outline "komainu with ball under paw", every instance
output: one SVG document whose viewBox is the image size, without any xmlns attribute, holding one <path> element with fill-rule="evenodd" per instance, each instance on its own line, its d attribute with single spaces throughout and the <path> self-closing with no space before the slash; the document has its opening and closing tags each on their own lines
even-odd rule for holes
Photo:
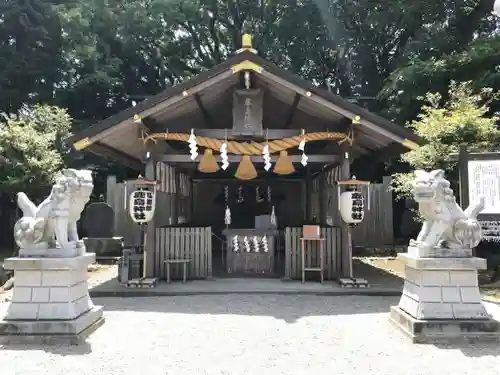
<svg viewBox="0 0 500 375">
<path fill-rule="evenodd" d="M 14 238 L 20 249 L 39 249 L 37 250 L 76 247 L 81 246 L 77 231 L 77 222 L 86 204 L 89 200 L 93 189 L 92 172 L 88 170 L 65 169 L 57 174 L 50 194 L 40 205 L 36 206 L 25 193 L 18 193 L 17 198 L 17 204 L 23 213 L 23 217 L 17 221 L 14 227 Z"/>
<path fill-rule="evenodd" d="M 419 205 L 419 211 L 424 220 L 422 228 L 416 240 L 410 240 L 410 246 L 426 249 L 438 248 L 449 249 L 472 249 L 478 245 L 482 237 L 482 230 L 476 216 L 484 209 L 484 197 L 480 198 L 478 202 L 471 204 L 466 210 L 462 210 L 457 203 L 449 182 L 445 177 L 443 170 L 436 170 L 429 172 L 417 169 L 412 185 L 412 194 L 415 200 Z"/>
</svg>

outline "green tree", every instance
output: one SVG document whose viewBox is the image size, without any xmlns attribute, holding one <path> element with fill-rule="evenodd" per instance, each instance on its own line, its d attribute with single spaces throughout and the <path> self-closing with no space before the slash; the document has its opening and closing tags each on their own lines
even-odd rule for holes
<svg viewBox="0 0 500 375">
<path fill-rule="evenodd" d="M 60 82 L 61 52 L 61 29 L 56 9 L 57 0 L 3 0 L 0 4 L 0 110 L 9 113 L 16 112 L 23 103 L 33 103 L 49 101 L 53 98 L 54 86 Z"/>
<path fill-rule="evenodd" d="M 4 115 L 4 121 L 0 125 L 0 155 L 4 156 L 0 167 L 0 191 L 12 197 L 19 191 L 24 191 L 33 199 L 41 198 L 46 193 L 54 175 L 64 164 L 64 147 L 61 141 L 70 134 L 72 120 L 67 111 L 53 106 L 41 105 L 23 106 L 16 115 Z"/>
<path fill-rule="evenodd" d="M 500 60 L 500 39 L 498 35 L 499 18 L 491 14 L 494 0 L 463 0 L 452 3 L 446 2 L 436 2 L 436 7 L 444 7 L 445 13 L 437 12 L 438 17 L 433 23 L 422 23 L 414 33 L 419 36 L 411 45 L 403 61 L 391 71 L 378 96 L 383 103 L 390 117 L 403 122 L 415 119 L 422 102 L 414 99 L 428 92 L 440 92 L 442 104 L 448 100 L 448 87 L 451 81 L 473 81 L 475 88 L 490 87 L 496 90 L 500 89 L 500 75 L 497 67 Z M 497 111 L 499 103 L 491 102 L 491 108 Z"/>
<path fill-rule="evenodd" d="M 451 155 L 458 153 L 460 144 L 467 144 L 470 151 L 491 151 L 500 142 L 500 133 L 496 125 L 500 117 L 489 115 L 489 104 L 499 95 L 490 88 L 484 88 L 478 91 L 474 89 L 471 81 L 459 83 L 452 82 L 448 92 L 449 100 L 443 107 L 441 103 L 441 93 L 429 93 L 422 99 L 425 103 L 417 120 L 413 121 L 410 126 L 415 132 L 426 140 L 427 144 L 414 151 L 409 152 L 402 156 L 402 161 L 406 163 L 413 169 L 444 169 L 452 183 L 457 181 L 456 162 L 452 160 Z M 399 198 L 408 197 L 410 193 L 410 183 L 413 176 L 413 172 L 395 174 L 393 181 L 393 189 Z"/>
</svg>

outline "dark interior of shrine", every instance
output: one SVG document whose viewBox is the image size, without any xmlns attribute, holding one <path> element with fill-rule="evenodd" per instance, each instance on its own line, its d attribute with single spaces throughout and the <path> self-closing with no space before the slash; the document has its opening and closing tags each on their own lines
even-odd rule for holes
<svg viewBox="0 0 500 375">
<path fill-rule="evenodd" d="M 231 234 L 251 235 L 254 231 L 257 233 L 271 235 L 275 238 L 275 276 L 282 276 L 284 268 L 284 228 L 289 227 L 298 227 L 306 223 L 319 223 L 319 218 L 312 217 L 311 208 L 307 208 L 306 195 L 306 186 L 303 179 L 295 178 L 267 180 L 258 179 L 250 181 L 241 181 L 234 179 L 202 179 L 194 181 L 193 190 L 193 219 L 192 226 L 210 226 L 213 232 L 212 249 L 213 253 L 212 262 L 214 275 L 221 276 L 227 275 L 226 268 L 224 264 L 227 248 L 227 239 L 225 233 L 229 229 Z M 230 210 L 230 222 L 227 221 L 226 208 Z M 318 198 L 316 190 L 314 198 Z M 305 216 L 311 215 L 310 220 Z"/>
</svg>

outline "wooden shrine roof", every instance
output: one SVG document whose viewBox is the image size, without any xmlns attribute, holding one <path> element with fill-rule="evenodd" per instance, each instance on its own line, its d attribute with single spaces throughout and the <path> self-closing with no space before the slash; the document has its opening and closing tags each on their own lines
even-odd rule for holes
<svg viewBox="0 0 500 375">
<path fill-rule="evenodd" d="M 188 133 L 193 128 L 198 135 L 201 130 L 227 129 L 231 133 L 232 123 L 232 90 L 241 85 L 241 71 L 252 71 L 252 85 L 265 91 L 263 128 L 269 130 L 288 129 L 298 135 L 302 128 L 307 132 L 322 131 L 346 131 L 353 119 L 359 116 L 359 121 L 352 126 L 355 132 L 353 147 L 357 156 L 377 154 L 386 156 L 404 153 L 421 145 L 424 141 L 410 130 L 396 124 L 322 88 L 315 87 L 312 83 L 301 78 L 250 51 L 242 51 L 215 67 L 147 99 L 123 111 L 81 131 L 65 141 L 77 150 L 87 150 L 118 161 L 132 168 L 141 170 L 145 151 L 144 142 L 140 139 L 141 129 L 156 131 L 181 132 Z M 134 120 L 134 116 L 139 116 L 143 121 Z M 333 151 L 325 149 L 325 153 Z"/>
</svg>

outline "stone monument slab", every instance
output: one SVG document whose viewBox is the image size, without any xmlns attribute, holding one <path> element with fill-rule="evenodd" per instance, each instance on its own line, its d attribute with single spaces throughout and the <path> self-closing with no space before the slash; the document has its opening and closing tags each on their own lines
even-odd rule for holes
<svg viewBox="0 0 500 375">
<path fill-rule="evenodd" d="M 123 237 L 114 237 L 114 211 L 111 206 L 104 202 L 96 202 L 91 204 L 85 209 L 84 218 L 84 228 L 87 234 L 87 237 L 83 238 L 87 250 L 95 253 L 99 256 L 121 256 L 123 248 Z"/>
<path fill-rule="evenodd" d="M 88 238 L 112 238 L 114 235 L 114 210 L 110 205 L 104 202 L 95 202 L 87 206 L 84 213 L 84 228 Z"/>
</svg>

